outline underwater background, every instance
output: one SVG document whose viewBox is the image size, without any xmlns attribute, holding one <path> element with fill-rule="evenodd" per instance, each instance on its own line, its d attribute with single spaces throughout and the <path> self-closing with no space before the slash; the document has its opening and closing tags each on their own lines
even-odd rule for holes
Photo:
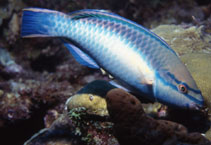
<svg viewBox="0 0 211 145">
<path fill-rule="evenodd" d="M 96 0 L 1 0 L 0 3 L 0 144 L 11 145 L 27 144 L 25 145 L 38 144 L 97 144 L 101 145 L 114 144 L 172 144 L 210 144 L 200 134 L 202 133 L 209 140 L 211 140 L 211 131 L 210 127 L 211 115 L 211 22 L 211 0 Z M 35 7 L 46 8 L 67 13 L 77 10 L 84 9 L 105 9 L 120 15 L 136 22 L 151 30 L 167 42 L 176 52 L 185 64 L 195 80 L 204 97 L 206 105 L 208 109 L 204 112 L 181 110 L 172 109 L 158 103 L 154 103 L 147 100 L 141 100 L 142 104 L 128 93 L 115 90 L 107 95 L 110 101 L 106 105 L 105 95 L 114 87 L 107 83 L 110 78 L 97 70 L 91 69 L 81 65 L 76 61 L 58 38 L 37 38 L 23 39 L 20 35 L 22 9 L 28 7 Z M 140 133 L 140 129 L 150 132 L 143 138 L 139 138 L 145 133 Z M 128 103 L 130 99 L 137 103 L 137 108 Z M 118 111 L 119 116 L 109 116 L 109 113 Z M 120 101 L 124 107 L 119 107 L 120 110 L 113 108 L 118 107 Z M 155 129 L 159 135 L 153 136 Z M 126 96 L 127 99 L 122 99 L 121 96 Z M 105 81 L 94 81 L 96 80 L 107 80 Z M 140 116 L 140 112 L 145 115 Z M 142 126 L 148 126 L 143 129 Z"/>
</svg>

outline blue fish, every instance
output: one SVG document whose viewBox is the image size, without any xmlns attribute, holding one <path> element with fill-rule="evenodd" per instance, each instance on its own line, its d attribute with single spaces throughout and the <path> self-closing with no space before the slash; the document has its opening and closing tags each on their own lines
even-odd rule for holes
<svg viewBox="0 0 211 145">
<path fill-rule="evenodd" d="M 58 37 L 65 38 L 64 44 L 72 54 L 78 62 L 88 67 L 98 69 L 102 68 L 116 79 L 123 86 L 133 92 L 146 95 L 149 99 L 157 101 L 170 106 L 175 107 L 198 110 L 197 109 L 203 108 L 204 100 L 194 80 L 184 64 L 180 60 L 177 55 L 168 45 L 168 44 L 155 34 L 138 24 L 116 14 L 103 10 L 99 10 L 89 9 L 76 11 L 68 14 L 48 9 L 34 8 L 27 8 L 23 10 L 22 26 L 21 37 Z"/>
</svg>

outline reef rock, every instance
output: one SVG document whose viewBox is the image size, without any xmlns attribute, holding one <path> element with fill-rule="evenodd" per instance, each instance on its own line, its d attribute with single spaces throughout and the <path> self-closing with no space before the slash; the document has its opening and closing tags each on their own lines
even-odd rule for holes
<svg viewBox="0 0 211 145">
<path fill-rule="evenodd" d="M 18 65 L 15 61 L 14 59 L 6 49 L 0 48 L 0 75 L 3 75 L 4 77 L 8 76 L 6 77 L 13 77 L 19 74 L 24 72 L 23 68 L 21 67 L 23 66 Z"/>
<path fill-rule="evenodd" d="M 7 19 L 12 15 L 13 11 L 17 11 L 20 10 L 25 6 L 23 2 L 22 1 L 10 0 L 1 0 L 0 5 L 0 27 L 1 25 L 3 20 L 6 19 Z"/>
<path fill-rule="evenodd" d="M 107 106 L 106 102 L 105 97 L 108 91 L 116 87 L 113 86 L 109 83 L 103 80 L 97 80 L 88 84 L 80 90 L 74 95 L 69 98 L 66 103 L 66 108 L 68 111 L 75 108 L 83 107 L 85 108 L 87 113 L 89 114 L 103 116 L 108 116 Z"/>
<path fill-rule="evenodd" d="M 50 128 L 47 128 L 43 129 L 34 135 L 28 140 L 23 144 L 26 145 L 50 145 L 54 144 L 59 145 L 74 145 L 83 144 L 78 135 L 77 135 L 73 133 L 74 127 L 74 126 L 71 121 L 67 116 L 63 115 L 59 117 L 59 119 L 54 122 Z"/>
<path fill-rule="evenodd" d="M 84 93 L 85 94 L 77 94 L 68 99 L 67 104 L 67 109 L 70 110 L 74 108 L 77 108 L 82 107 L 86 108 L 87 113 L 95 115 L 106 116 L 108 116 L 107 108 L 105 99 L 100 96 L 97 95 Z"/>
<path fill-rule="evenodd" d="M 199 88 L 201 90 L 204 97 L 206 103 L 209 107 L 211 109 L 211 74 L 210 76 L 211 72 L 211 54 L 201 53 L 192 53 L 188 54 L 181 56 L 181 60 L 185 63 L 188 69 L 191 73 Z"/>
<path fill-rule="evenodd" d="M 112 124 L 111 122 L 107 122 L 103 120 L 96 120 L 96 118 L 90 117 L 89 116 L 84 109 L 79 107 L 80 108 L 74 108 L 68 112 L 65 111 L 57 120 L 53 122 L 49 128 L 44 128 L 34 135 L 23 144 L 26 145 L 49 145 L 53 144 L 60 145 L 66 144 L 64 145 L 79 145 L 77 144 L 84 145 L 93 145 L 91 144 L 98 145 L 119 145 L 119 144 L 115 137 L 111 134 L 112 130 Z"/>
<path fill-rule="evenodd" d="M 209 42 L 211 38 L 211 35 L 209 35 L 203 32 L 204 27 L 202 25 L 201 27 L 182 25 L 161 25 L 151 30 L 167 42 L 171 47 L 171 48 L 175 50 L 177 54 L 182 55 L 187 53 L 198 52 L 207 52 L 211 53 L 211 43 Z"/>
<path fill-rule="evenodd" d="M 191 73 L 199 88 L 201 90 L 205 100 L 205 103 L 209 110 L 209 114 L 211 114 L 211 77 L 211 58 L 211 54 L 205 53 L 189 53 L 191 54 L 186 54 L 182 56 L 181 55 L 181 60 L 185 63 L 188 69 Z M 210 140 L 211 138 L 211 128 L 206 134 L 206 135 Z"/>
<path fill-rule="evenodd" d="M 88 144 L 93 145 L 91 144 L 100 145 L 119 145 L 117 140 L 112 133 L 112 129 L 113 123 L 108 121 L 108 117 L 107 106 L 105 98 L 107 92 L 115 87 L 105 81 L 101 80 L 97 80 L 90 83 L 81 89 L 74 95 L 73 95 L 67 100 L 65 109 L 62 115 L 58 113 L 55 109 L 48 111 L 48 115 L 45 118 L 46 127 L 37 133 L 32 136 L 28 141 L 26 141 L 24 145 L 34 145 L 32 144 L 41 145 L 56 144 L 60 145 L 65 144 L 69 145 L 80 144 Z M 57 118 L 55 122 L 55 118 Z"/>
<path fill-rule="evenodd" d="M 108 92 L 106 100 L 109 114 L 111 119 L 114 124 L 114 134 L 118 140 L 121 145 L 127 145 L 129 144 L 134 145 L 138 145 L 142 144 L 147 145 L 152 145 L 173 144 L 183 143 L 198 144 L 210 144 L 211 142 L 204 137 L 197 133 L 188 133 L 186 128 L 182 125 L 170 121 L 162 120 L 156 120 L 146 115 L 139 100 L 135 97 L 124 91 L 120 89 L 113 89 Z"/>
<path fill-rule="evenodd" d="M 209 114 L 211 114 L 211 75 L 210 77 L 211 71 L 211 46 L 210 39 L 211 41 L 210 29 L 210 25 L 206 24 L 208 25 L 201 25 L 200 27 L 184 25 L 161 25 L 154 29 L 152 31 L 164 39 L 176 52 L 180 57 L 180 58 L 187 67 L 196 82 L 197 85 L 201 91 L 204 97 L 205 103 L 209 110 Z M 209 136 L 206 132 L 206 136 L 210 139 L 210 134 Z M 211 120 L 211 118 L 208 119 Z"/>
</svg>

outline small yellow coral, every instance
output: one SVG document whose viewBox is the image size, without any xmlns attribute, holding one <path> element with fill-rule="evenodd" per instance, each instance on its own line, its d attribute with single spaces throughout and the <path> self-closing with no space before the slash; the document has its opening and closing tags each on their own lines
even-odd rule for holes
<svg viewBox="0 0 211 145">
<path fill-rule="evenodd" d="M 97 95 L 92 94 L 88 94 L 84 93 L 82 94 L 77 94 L 73 96 L 72 96 L 68 99 L 66 103 L 66 107 L 68 111 L 75 108 L 82 107 L 86 108 L 87 112 L 88 113 L 94 115 L 104 116 L 108 116 L 107 105 L 105 100 L 106 99 L 102 97 Z"/>
</svg>

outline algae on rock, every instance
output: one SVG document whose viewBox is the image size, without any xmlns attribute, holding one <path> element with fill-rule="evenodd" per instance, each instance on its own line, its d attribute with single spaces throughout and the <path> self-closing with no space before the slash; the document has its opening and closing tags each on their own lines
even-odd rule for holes
<svg viewBox="0 0 211 145">
<path fill-rule="evenodd" d="M 204 52 L 211 53 L 211 43 L 209 42 L 211 39 L 211 35 L 209 35 L 203 32 L 203 26 L 198 27 L 194 26 L 178 25 L 161 25 L 151 30 L 163 39 L 170 45 L 172 49 L 174 49 L 179 56 L 180 56 L 187 53 L 198 52 Z"/>
<path fill-rule="evenodd" d="M 181 56 L 181 60 L 185 63 L 188 69 L 191 73 L 199 88 L 201 90 L 205 100 L 206 105 L 211 109 L 211 74 L 210 76 L 211 72 L 211 54 L 201 53 L 191 53 L 189 54 L 188 54 Z"/>
<path fill-rule="evenodd" d="M 211 75 L 210 77 L 211 69 L 211 43 L 209 42 L 211 39 L 211 35 L 208 34 L 203 32 L 203 26 L 199 27 L 192 26 L 190 27 L 184 28 L 187 26 L 183 25 L 161 25 L 151 31 L 155 33 L 165 40 L 176 52 L 180 57 L 184 64 L 185 64 L 192 75 L 202 93 L 205 98 L 205 101 L 209 108 L 211 108 L 211 101 L 210 97 L 211 93 Z"/>
</svg>

